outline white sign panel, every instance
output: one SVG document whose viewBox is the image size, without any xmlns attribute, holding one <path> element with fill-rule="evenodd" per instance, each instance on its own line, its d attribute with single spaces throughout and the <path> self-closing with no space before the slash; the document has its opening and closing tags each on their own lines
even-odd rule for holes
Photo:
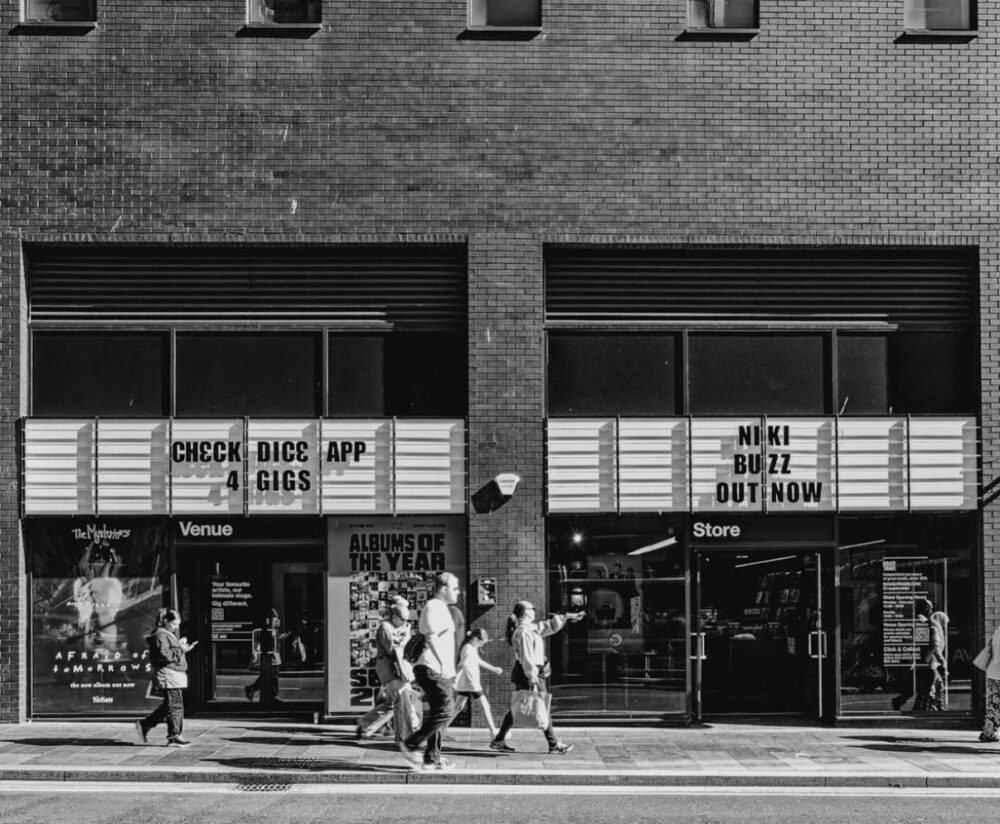
<svg viewBox="0 0 1000 824">
<path fill-rule="evenodd" d="M 861 510 L 905 510 L 907 506 L 907 418 L 841 418 L 838 422 L 838 501 L 840 511 Z"/>
<path fill-rule="evenodd" d="M 25 515 L 85 515 L 94 513 L 96 490 L 95 461 L 95 420 L 63 420 L 27 419 L 24 426 L 23 490 Z"/>
<path fill-rule="evenodd" d="M 247 443 L 247 459 L 248 509 L 250 513 L 278 514 L 283 513 L 318 514 L 320 501 L 319 478 L 319 420 L 252 420 L 248 422 Z"/>
<path fill-rule="evenodd" d="M 393 485 L 392 459 L 393 439 L 392 421 L 384 420 L 323 420 L 322 425 L 322 510 L 329 514 L 367 513 L 376 514 L 391 514 Z"/>
<path fill-rule="evenodd" d="M 169 468 L 170 458 L 170 422 L 166 420 L 100 419 L 97 423 L 97 509 L 102 514 L 159 515 L 168 514 L 170 510 Z"/>
<path fill-rule="evenodd" d="M 618 463 L 619 510 L 626 512 L 651 512 L 685 510 L 688 504 L 688 458 L 687 421 L 682 419 L 624 419 L 619 422 Z"/>
<path fill-rule="evenodd" d="M 763 510 L 764 487 L 762 426 L 760 417 L 737 419 L 695 419 L 691 421 L 691 494 L 693 511 L 732 511 L 759 512 Z"/>
<path fill-rule="evenodd" d="M 463 422 L 449 420 L 404 420 L 395 421 L 395 452 L 393 457 L 395 481 L 394 496 L 394 508 L 397 513 L 461 513 L 465 511 L 465 447 Z"/>
<path fill-rule="evenodd" d="M 172 440 L 170 448 L 171 468 L 172 512 L 176 514 L 244 514 L 244 423 L 242 419 L 220 420 L 192 420 L 174 419 L 172 426 Z"/>
<path fill-rule="evenodd" d="M 617 434 L 614 419 L 549 419 L 547 452 L 548 508 L 550 512 L 600 512 L 617 511 L 616 493 L 615 454 Z"/>
</svg>

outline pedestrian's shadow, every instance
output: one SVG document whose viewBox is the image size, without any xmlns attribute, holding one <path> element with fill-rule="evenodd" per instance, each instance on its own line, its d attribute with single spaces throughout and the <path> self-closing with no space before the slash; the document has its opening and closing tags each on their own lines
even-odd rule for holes
<svg viewBox="0 0 1000 824">
<path fill-rule="evenodd" d="M 370 773 L 390 773 L 407 772 L 408 768 L 401 766 L 385 766 L 361 764 L 349 760 L 331 759 L 297 759 L 237 757 L 238 758 L 212 758 L 200 759 L 204 762 L 213 762 L 223 766 L 248 770 L 265 771 L 269 773 L 285 771 L 292 772 L 306 772 L 313 773 L 331 771 L 340 771 Z"/>
<path fill-rule="evenodd" d="M 228 737 L 221 740 L 236 744 L 245 744 L 279 746 L 317 746 L 327 742 L 320 738 L 294 738 L 282 735 L 278 735 L 273 737 L 242 736 L 234 737 Z"/>
<path fill-rule="evenodd" d="M 985 749 L 983 744 L 968 744 L 965 740 L 955 741 L 943 741 L 939 739 L 926 739 L 891 736 L 850 736 L 852 740 L 863 742 L 861 746 L 865 749 L 882 752 L 942 754 L 959 755 L 1000 755 L 1000 751 Z"/>
<path fill-rule="evenodd" d="M 91 747 L 132 747 L 136 746 L 135 742 L 126 739 L 100 738 L 40 738 L 6 739 L 0 740 L 0 750 L 6 745 L 23 745 L 50 748 L 64 746 Z"/>
</svg>

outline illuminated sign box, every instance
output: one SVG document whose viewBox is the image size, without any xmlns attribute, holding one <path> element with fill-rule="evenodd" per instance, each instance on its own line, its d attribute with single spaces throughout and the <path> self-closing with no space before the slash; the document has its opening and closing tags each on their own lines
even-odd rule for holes
<svg viewBox="0 0 1000 824">
<path fill-rule="evenodd" d="M 101 419 L 69 420 L 25 419 L 23 431 L 22 488 L 24 515 L 89 515 L 420 514 L 461 514 L 466 511 L 465 426 L 462 420 L 272 420 L 235 418 L 231 419 Z"/>
<path fill-rule="evenodd" d="M 737 418 L 603 419 L 548 419 L 547 428 L 548 512 L 789 512 L 963 510 L 976 509 L 978 500 L 978 455 L 977 428 L 973 418 L 931 417 L 840 418 L 830 417 L 747 417 Z"/>
</svg>

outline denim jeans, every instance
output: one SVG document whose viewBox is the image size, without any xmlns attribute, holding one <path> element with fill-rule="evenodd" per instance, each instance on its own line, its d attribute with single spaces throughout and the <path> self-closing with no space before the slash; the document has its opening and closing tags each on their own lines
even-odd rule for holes
<svg viewBox="0 0 1000 824">
<path fill-rule="evenodd" d="M 419 665 L 414 668 L 415 681 L 422 690 L 429 705 L 429 709 L 419 730 L 404 743 L 411 749 L 416 749 L 426 742 L 426 748 L 424 758 L 425 763 L 435 763 L 440 761 L 441 745 L 444 730 L 448 725 L 454 713 L 454 700 L 453 679 L 444 677 L 423 665 Z"/>
<path fill-rule="evenodd" d="M 165 719 L 167 723 L 168 740 L 172 740 L 180 737 L 183 729 L 184 702 L 182 689 L 167 689 L 163 702 L 140 723 L 147 732 Z"/>
</svg>

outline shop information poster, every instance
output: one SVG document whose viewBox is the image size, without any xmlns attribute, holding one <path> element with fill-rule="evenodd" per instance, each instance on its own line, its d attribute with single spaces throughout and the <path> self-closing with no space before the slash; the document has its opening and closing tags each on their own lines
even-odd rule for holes
<svg viewBox="0 0 1000 824">
<path fill-rule="evenodd" d="M 883 666 L 912 666 L 916 659 L 920 647 L 929 642 L 929 630 L 927 625 L 916 622 L 914 614 L 914 599 L 928 596 L 928 580 L 925 574 L 913 568 L 914 562 L 926 561 L 926 558 L 909 558 L 905 559 L 885 558 L 882 563 L 883 633 Z"/>
<path fill-rule="evenodd" d="M 447 571 L 456 575 L 465 589 L 465 536 L 463 518 L 433 517 L 362 517 L 331 519 L 329 540 L 330 598 L 330 622 L 328 631 L 333 639 L 334 661 L 344 661 L 345 668 L 330 662 L 331 707 L 371 707 L 380 687 L 375 671 L 375 636 L 385 610 L 395 594 L 407 598 L 411 611 L 411 621 L 414 625 L 429 595 L 429 583 L 438 572 Z M 349 679 L 337 686 L 338 672 L 349 672 Z M 464 591 L 458 603 L 461 608 L 465 602 Z"/>
<path fill-rule="evenodd" d="M 36 713 L 114 714 L 148 712 L 152 704 L 144 697 L 151 673 L 146 637 L 152 630 L 164 597 L 161 579 L 166 538 L 162 525 L 91 522 L 66 522 L 65 526 L 32 529 L 29 535 L 32 545 L 32 709 Z"/>
</svg>

